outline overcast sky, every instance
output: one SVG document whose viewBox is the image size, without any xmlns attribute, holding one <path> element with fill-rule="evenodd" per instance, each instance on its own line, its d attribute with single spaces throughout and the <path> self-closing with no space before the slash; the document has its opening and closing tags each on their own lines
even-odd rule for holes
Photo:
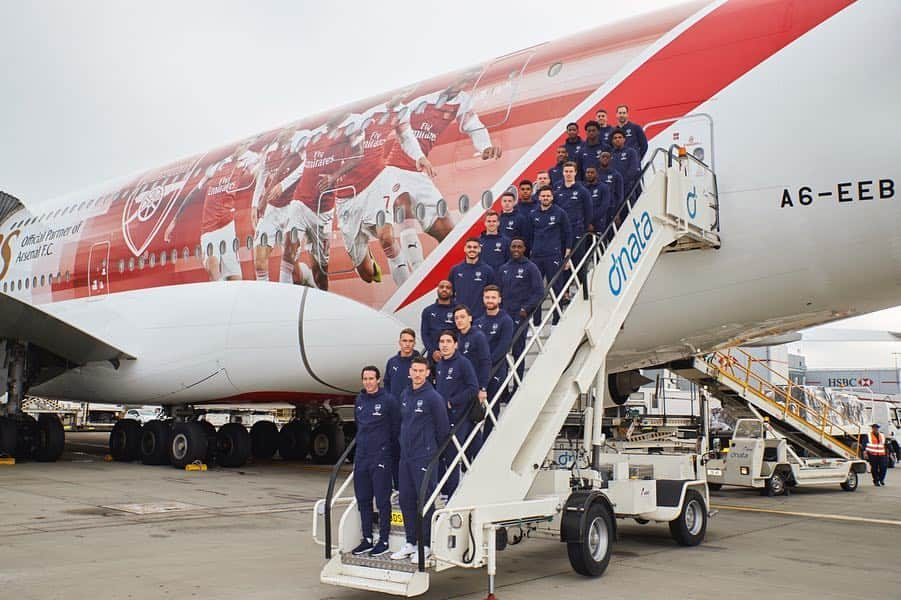
<svg viewBox="0 0 901 600">
<path fill-rule="evenodd" d="M 172 161 L 299 118 L 312 113 L 589 28 L 678 3 L 674 0 L 548 2 L 521 0 L 514 3 L 465 0 L 442 2 L 383 0 L 379 2 L 306 2 L 290 0 L 212 0 L 133 2 L 114 0 L 0 1 L 0 62 L 4 70 L 0 109 L 0 188 L 32 203 Z M 859 321 L 847 321 L 847 327 L 901 330 L 901 307 Z M 884 344 L 846 358 L 825 352 L 840 362 L 854 358 L 892 366 L 892 352 L 901 352 L 901 344 Z"/>
</svg>

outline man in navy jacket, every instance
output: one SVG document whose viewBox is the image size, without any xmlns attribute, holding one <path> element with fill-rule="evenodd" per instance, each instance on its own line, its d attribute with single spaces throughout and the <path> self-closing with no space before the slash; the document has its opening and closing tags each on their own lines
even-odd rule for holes
<svg viewBox="0 0 901 600">
<path fill-rule="evenodd" d="M 453 284 L 447 280 L 443 280 L 438 283 L 436 302 L 424 308 L 421 317 L 420 332 L 424 349 L 424 355 L 433 364 L 441 359 L 438 350 L 438 336 L 441 331 L 454 327 L 453 316 Z"/>
<path fill-rule="evenodd" d="M 476 315 L 480 317 L 484 309 L 482 305 L 482 291 L 484 286 L 494 282 L 494 270 L 481 260 L 481 244 L 479 238 L 471 237 L 464 242 L 464 261 L 452 267 L 449 274 L 449 280 L 453 283 L 454 293 L 454 305 L 464 304 Z"/>
<path fill-rule="evenodd" d="M 399 436 L 400 418 L 395 398 L 380 386 L 381 374 L 376 366 L 365 366 L 361 374 L 363 388 L 355 400 L 356 448 L 353 473 L 355 494 L 361 519 L 362 537 L 361 543 L 351 551 L 355 555 L 369 554 L 374 557 L 387 554 L 389 544 L 393 463 L 396 459 L 395 441 Z M 379 540 L 373 547 L 373 498 L 379 512 Z"/>
<path fill-rule="evenodd" d="M 485 215 L 484 220 L 485 229 L 479 237 L 481 248 L 480 259 L 494 270 L 495 270 L 509 260 L 509 246 L 510 238 L 500 232 L 500 221 L 498 213 L 493 210 L 489 210 Z M 512 215 L 517 215 L 513 211 Z"/>
<path fill-rule="evenodd" d="M 412 328 L 406 328 L 401 331 L 399 338 L 399 352 L 387 361 L 384 374 L 384 389 L 395 398 L 399 398 L 404 389 L 410 386 L 409 370 L 412 360 L 415 356 L 419 356 L 415 349 L 416 334 Z"/>
<path fill-rule="evenodd" d="M 428 363 L 423 357 L 417 357 L 412 360 L 410 371 L 411 386 L 402 393 L 399 404 L 400 410 L 400 424 L 399 445 L 400 449 L 399 472 L 399 501 L 404 520 L 406 543 L 401 549 L 390 556 L 394 560 L 412 557 L 414 562 L 418 560 L 418 551 L 416 535 L 416 517 L 419 492 L 428 466 L 439 446 L 449 435 L 449 423 L 446 403 L 428 380 L 430 372 Z M 426 558 L 429 554 L 432 508 L 423 517 L 423 543 Z M 430 477 L 428 495 L 432 493 L 436 484 L 436 474 Z"/>
<path fill-rule="evenodd" d="M 582 150 L 583 141 L 579 135 L 579 123 L 571 122 L 566 125 L 566 139 L 563 145 L 567 148 L 568 160 L 577 160 Z"/>
<path fill-rule="evenodd" d="M 624 132 L 620 129 L 616 129 L 611 136 L 614 148 L 611 158 L 611 167 L 621 174 L 624 186 L 624 192 L 627 198 L 632 191 L 639 178 L 640 172 L 640 160 L 636 151 L 632 148 L 625 145 L 625 137 Z"/>
<path fill-rule="evenodd" d="M 617 114 L 618 128 L 624 131 L 625 146 L 636 150 L 639 161 L 643 160 L 648 149 L 648 142 L 644 130 L 640 125 L 633 123 L 629 120 L 629 107 L 624 104 L 617 107 Z"/>
<path fill-rule="evenodd" d="M 488 285 L 483 291 L 483 300 L 486 313 L 475 322 L 475 326 L 486 336 L 490 351 L 492 375 L 490 377 L 487 392 L 489 402 L 495 399 L 508 374 L 508 365 L 506 356 L 510 349 L 514 331 L 514 323 L 510 315 L 500 309 L 502 299 L 500 287 L 496 285 Z M 490 418 L 486 420 L 482 435 L 486 438 L 494 426 Z M 494 417 L 498 418 L 501 401 L 507 401 L 505 397 L 497 401 L 493 407 Z"/>
<path fill-rule="evenodd" d="M 554 276 L 571 254 L 573 243 L 572 227 L 567 212 L 561 207 L 554 204 L 554 193 L 548 186 L 539 190 L 539 209 L 532 212 L 531 226 L 532 230 L 531 259 L 536 265 L 547 283 L 550 283 Z M 566 277 L 562 275 L 554 283 L 555 293 L 560 294 L 566 282 Z M 535 311 L 533 321 L 536 325 L 540 322 L 540 311 Z"/>
<path fill-rule="evenodd" d="M 514 325 L 514 337 L 521 324 L 540 303 L 544 294 L 544 288 L 542 275 L 535 263 L 525 257 L 526 242 L 520 238 L 514 238 L 511 242 L 510 252 L 511 258 L 500 270 L 497 278 L 503 299 L 501 308 L 512 318 Z M 518 357 L 522 352 L 525 342 L 524 334 L 514 341 L 512 348 L 514 358 Z M 521 364 L 517 371 L 521 377 L 525 366 Z"/>
<path fill-rule="evenodd" d="M 584 185 L 591 196 L 593 219 L 591 226 L 589 230 L 599 235 L 603 234 L 609 224 L 609 218 L 611 211 L 611 206 L 612 200 L 609 186 L 598 180 L 597 171 L 596 167 L 589 167 L 585 173 L 585 180 Z"/>
</svg>

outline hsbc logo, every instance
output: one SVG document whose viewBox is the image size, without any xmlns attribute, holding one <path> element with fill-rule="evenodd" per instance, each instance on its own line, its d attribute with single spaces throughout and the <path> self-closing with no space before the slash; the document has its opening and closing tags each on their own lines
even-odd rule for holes
<svg viewBox="0 0 901 600">
<path fill-rule="evenodd" d="M 0 233 L 0 281 L 4 278 L 10 268 L 12 261 L 12 241 L 20 235 L 20 230 L 17 229 L 11 232 L 5 237 Z"/>
<path fill-rule="evenodd" d="M 850 377 L 848 378 L 829 378 L 828 380 L 827 387 L 869 387 L 874 384 L 874 380 L 870 378 L 866 377 L 854 378 L 856 377 Z"/>
</svg>

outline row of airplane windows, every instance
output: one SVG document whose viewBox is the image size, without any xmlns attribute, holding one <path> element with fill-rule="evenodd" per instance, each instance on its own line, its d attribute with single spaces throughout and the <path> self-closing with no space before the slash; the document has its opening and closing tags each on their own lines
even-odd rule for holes
<svg viewBox="0 0 901 600">
<path fill-rule="evenodd" d="M 35 216 L 10 224 L 9 230 L 12 230 L 31 225 L 37 223 L 82 211 L 93 207 L 98 208 L 108 206 L 116 196 L 114 193 L 104 196 L 84 201 L 80 203 L 69 206 Z"/>
<path fill-rule="evenodd" d="M 46 285 L 53 285 L 55 280 L 56 285 L 60 285 L 64 280 L 67 284 L 70 280 L 70 274 L 68 270 L 64 274 L 57 272 L 56 275 L 51 274 L 36 276 L 3 283 L 3 293 L 10 293 L 24 289 L 27 290 L 31 288 L 37 289 Z"/>
</svg>

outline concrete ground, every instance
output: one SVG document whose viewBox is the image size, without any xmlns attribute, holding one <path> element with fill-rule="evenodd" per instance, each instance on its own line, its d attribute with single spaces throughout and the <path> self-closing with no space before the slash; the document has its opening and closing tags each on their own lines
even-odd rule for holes
<svg viewBox="0 0 901 600">
<path fill-rule="evenodd" d="M 239 469 L 186 472 L 171 468 L 104 462 L 106 434 L 71 434 L 64 458 L 56 464 L 23 463 L 0 467 L 0 598 L 70 599 L 187 598 L 245 599 L 284 598 L 372 598 L 376 595 L 320 585 L 318 577 L 324 561 L 322 549 L 311 541 L 312 503 L 326 492 L 327 468 L 274 461 Z M 599 580 L 581 578 L 570 569 L 564 547 L 556 541 L 531 540 L 499 554 L 498 598 L 665 598 L 794 599 L 901 598 L 901 469 L 890 470 L 885 488 L 874 488 L 867 475 L 856 493 L 844 493 L 835 486 L 799 490 L 789 497 L 767 498 L 750 491 L 726 488 L 711 497 L 719 513 L 711 519 L 705 543 L 692 549 L 675 546 L 665 526 L 620 522 L 621 537 L 608 570 Z M 483 598 L 488 580 L 483 570 L 453 570 L 434 576 L 428 598 Z"/>
</svg>

